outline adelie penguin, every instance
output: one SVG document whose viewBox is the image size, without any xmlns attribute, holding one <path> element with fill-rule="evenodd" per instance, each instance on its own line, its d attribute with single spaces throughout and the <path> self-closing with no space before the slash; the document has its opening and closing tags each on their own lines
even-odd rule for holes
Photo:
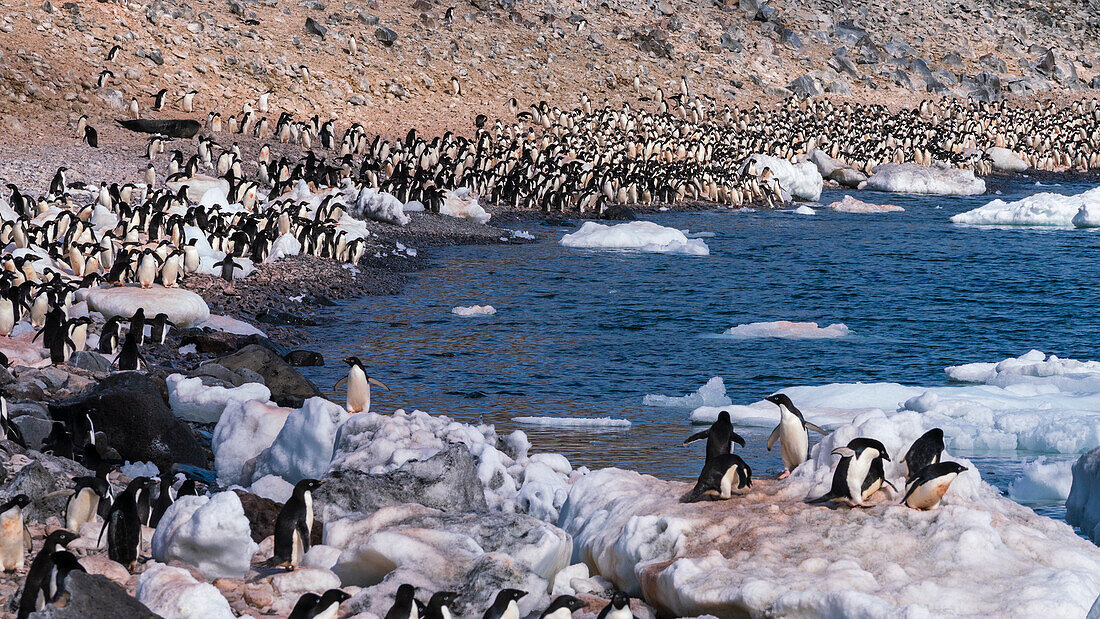
<svg viewBox="0 0 1100 619">
<path fill-rule="evenodd" d="M 903 460 L 907 468 L 907 484 L 920 474 L 923 469 L 931 465 L 939 463 L 943 451 L 945 447 L 943 430 L 939 428 L 933 428 L 925 433 L 914 442 L 904 456 Z"/>
<path fill-rule="evenodd" d="M 874 439 L 860 437 L 849 442 L 847 446 L 834 449 L 832 454 L 842 456 L 835 469 L 830 491 L 820 497 L 806 501 L 811 504 L 819 504 L 837 500 L 845 500 L 850 506 L 869 507 L 866 501 L 878 491 L 884 483 L 893 486 L 884 476 L 882 460 L 891 461 L 884 444 Z"/>
<path fill-rule="evenodd" d="M 521 599 L 526 596 L 526 592 L 521 590 L 509 588 L 506 588 L 499 591 L 492 604 L 485 612 L 482 616 L 482 619 L 520 619 L 520 614 L 517 602 Z"/>
<path fill-rule="evenodd" d="M 349 413 L 355 413 L 368 412 L 370 407 L 370 384 L 374 384 L 388 391 L 388 387 L 380 381 L 367 375 L 362 362 L 357 356 L 344 357 L 343 361 L 349 365 L 349 371 L 347 376 L 339 381 L 334 385 L 333 390 L 339 389 L 341 385 L 347 384 L 346 406 Z"/>
<path fill-rule="evenodd" d="M 220 273 L 221 278 L 228 283 L 231 288 L 232 286 L 236 268 L 243 268 L 243 264 L 235 261 L 233 255 L 227 254 L 223 259 L 213 264 L 213 266 L 217 267 L 221 266 Z"/>
<path fill-rule="evenodd" d="M 610 603 L 604 607 L 598 615 L 597 619 L 633 619 L 633 615 L 629 605 L 630 599 L 626 593 L 617 590 L 612 596 Z"/>
<path fill-rule="evenodd" d="M 127 487 L 115 500 L 108 514 L 99 536 L 102 541 L 103 533 L 107 534 L 108 558 L 124 566 L 132 573 L 136 567 L 141 547 L 141 537 L 142 517 L 141 508 L 143 494 L 145 498 L 146 514 L 148 509 L 148 493 L 156 483 L 148 477 L 138 477 L 133 479 Z"/>
<path fill-rule="evenodd" d="M 561 595 L 554 599 L 544 612 L 540 615 L 539 619 L 570 619 L 573 613 L 587 606 L 583 601 L 571 595 Z"/>
<path fill-rule="evenodd" d="M 295 605 L 287 619 L 336 619 L 341 603 L 351 597 L 349 594 L 339 589 L 330 589 L 320 596 L 314 593 L 307 593 L 301 596 Z"/>
<path fill-rule="evenodd" d="M 956 462 L 938 462 L 925 467 L 908 481 L 908 488 L 902 502 L 910 508 L 921 510 L 929 510 L 937 508 L 942 498 L 957 476 L 968 469 Z"/>
<path fill-rule="evenodd" d="M 299 566 L 302 558 L 310 547 L 314 513 L 312 492 L 321 486 L 322 482 L 315 479 L 300 480 L 295 486 L 292 495 L 280 510 L 275 523 L 273 557 L 263 563 L 261 567 L 274 567 L 295 568 Z"/>
<path fill-rule="evenodd" d="M 705 498 L 727 500 L 733 496 L 735 490 L 751 487 L 751 469 L 739 455 L 727 453 L 708 459 L 705 463 L 694 488 L 680 500 L 685 503 L 699 502 Z"/>
<path fill-rule="evenodd" d="M 406 583 L 400 585 L 395 594 L 394 602 L 383 619 L 419 619 L 418 601 L 415 598 L 415 586 Z"/>
<path fill-rule="evenodd" d="M 6 572 L 21 570 L 24 565 L 24 554 L 30 547 L 30 536 L 25 524 L 23 511 L 31 502 L 29 497 L 25 494 L 19 494 L 0 506 L 0 569 Z"/>
<path fill-rule="evenodd" d="M 115 361 L 115 365 L 122 371 L 137 371 L 148 365 L 144 357 L 140 352 L 135 334 L 132 331 L 127 333 L 120 351 Z"/>
<path fill-rule="evenodd" d="M 154 343 L 164 345 L 170 327 L 175 326 L 168 318 L 167 313 L 159 313 L 153 318 L 150 336 Z"/>
<path fill-rule="evenodd" d="M 109 491 L 109 484 L 105 478 L 98 476 L 84 476 L 74 478 L 75 486 L 73 493 L 69 496 L 65 510 L 65 525 L 68 530 L 79 532 L 83 524 L 94 521 L 100 510 L 100 502 L 107 499 Z"/>
<path fill-rule="evenodd" d="M 96 129 L 87 124 L 84 129 L 83 141 L 93 148 L 98 148 L 98 134 Z"/>
<path fill-rule="evenodd" d="M 451 607 L 458 596 L 458 593 L 447 591 L 440 591 L 433 594 L 423 612 L 423 619 L 452 619 L 453 615 L 451 611 Z"/>
<path fill-rule="evenodd" d="M 823 435 L 827 434 L 823 429 L 805 420 L 801 412 L 785 394 L 779 393 L 764 398 L 779 407 L 781 418 L 779 423 L 768 438 L 766 446 L 770 451 L 778 439 L 781 446 L 781 455 L 785 469 L 784 473 L 780 475 L 779 480 L 789 476 L 791 472 L 807 459 L 809 442 L 808 429 L 811 429 Z"/>
<path fill-rule="evenodd" d="M 8 409 L 6 398 L 0 395 L 0 429 L 3 433 L 3 437 L 14 442 L 18 445 L 25 448 L 28 447 L 18 425 L 11 420 Z"/>
<path fill-rule="evenodd" d="M 685 446 L 699 440 L 706 439 L 706 462 L 714 458 L 731 453 L 732 449 L 732 443 L 736 443 L 742 447 L 746 444 L 744 438 L 737 434 L 733 429 L 729 413 L 721 410 L 716 420 L 708 429 L 694 434 L 689 437 L 683 442 Z"/>
<path fill-rule="evenodd" d="M 77 539 L 78 535 L 68 530 L 58 529 L 49 534 L 46 538 L 41 549 L 32 561 L 26 577 L 23 590 L 20 597 L 18 619 L 24 619 L 32 613 L 42 610 L 54 597 L 57 592 L 56 578 L 51 578 L 55 565 L 53 558 L 53 554 L 64 550 L 68 544 Z"/>
</svg>

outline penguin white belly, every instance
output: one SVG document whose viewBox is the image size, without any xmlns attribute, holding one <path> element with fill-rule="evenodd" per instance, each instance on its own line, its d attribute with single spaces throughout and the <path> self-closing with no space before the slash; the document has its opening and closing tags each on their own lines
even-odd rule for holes
<svg viewBox="0 0 1100 619">
<path fill-rule="evenodd" d="M 314 619 L 336 619 L 339 609 L 340 604 L 330 604 L 327 608 L 320 612 L 314 615 Z"/>
<path fill-rule="evenodd" d="M 788 471 L 792 471 L 804 461 L 805 461 L 808 447 L 808 435 L 800 420 L 793 415 L 784 414 L 780 427 L 781 456 L 785 467 Z"/>
<path fill-rule="evenodd" d="M 0 336 L 9 336 L 13 329 L 15 324 L 13 305 L 10 300 L 6 298 L 0 298 Z"/>
<path fill-rule="evenodd" d="M 853 457 L 850 461 L 846 479 L 850 499 L 855 502 L 863 504 L 863 498 L 862 485 L 870 469 L 871 464 L 874 458 L 867 452 L 870 450 L 864 452 L 858 457 Z"/>
<path fill-rule="evenodd" d="M 452 619 L 451 612 L 447 606 L 440 607 L 440 613 L 443 619 Z"/>
<path fill-rule="evenodd" d="M 736 465 L 727 469 L 720 482 L 720 497 L 724 499 L 729 499 L 732 495 L 733 486 L 738 477 L 738 471 Z"/>
<path fill-rule="evenodd" d="M 350 413 L 368 412 L 370 403 L 370 388 L 365 374 L 362 369 L 356 366 L 352 366 L 349 370 L 347 385 L 347 408 Z"/>
<path fill-rule="evenodd" d="M 194 273 L 199 269 L 201 262 L 198 250 L 195 246 L 186 246 L 184 249 L 184 270 L 188 273 Z"/>
<path fill-rule="evenodd" d="M 518 607 L 515 601 L 509 601 L 508 605 L 504 611 L 501 615 L 500 619 L 519 619 L 519 614 Z"/>
<path fill-rule="evenodd" d="M 94 520 L 98 511 L 99 497 L 91 488 L 82 488 L 76 495 L 71 498 L 68 504 L 66 512 L 66 528 L 71 531 L 79 531 L 81 525 Z"/>
<path fill-rule="evenodd" d="M 567 608 L 560 608 L 546 615 L 544 619 L 571 619 L 572 615 L 571 611 Z"/>
<path fill-rule="evenodd" d="M 957 475 L 953 473 L 932 480 L 916 488 L 905 501 L 906 505 L 912 508 L 924 510 L 935 509 L 948 489 L 951 483 Z"/>
<path fill-rule="evenodd" d="M 142 288 L 150 288 L 155 279 L 156 273 L 156 262 L 152 255 L 147 254 L 141 258 L 137 272 L 137 278 Z"/>
<path fill-rule="evenodd" d="M 165 287 L 177 287 L 178 269 L 178 264 L 177 259 L 173 258 L 166 261 L 161 271 L 162 275 L 162 279 Z"/>
<path fill-rule="evenodd" d="M 613 609 L 606 615 L 606 619 L 633 619 L 633 615 L 631 610 L 629 606 L 625 606 L 624 608 L 620 609 Z"/>
<path fill-rule="evenodd" d="M 409 614 L 409 619 L 419 619 L 418 612 L 418 608 L 415 602 L 411 606 Z"/>
<path fill-rule="evenodd" d="M 24 564 L 24 524 L 20 509 L 14 508 L 0 516 L 0 568 L 4 571 L 13 571 L 22 569 Z"/>
<path fill-rule="evenodd" d="M 291 552 L 290 563 L 293 566 L 299 566 L 304 553 L 303 548 L 303 541 L 299 533 L 296 529 L 292 535 L 292 548 Z"/>
</svg>

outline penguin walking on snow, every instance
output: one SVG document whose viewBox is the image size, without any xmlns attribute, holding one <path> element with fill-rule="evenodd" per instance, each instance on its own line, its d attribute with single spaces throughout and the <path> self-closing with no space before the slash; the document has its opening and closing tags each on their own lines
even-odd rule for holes
<svg viewBox="0 0 1100 619">
<path fill-rule="evenodd" d="M 0 569 L 6 572 L 18 571 L 24 567 L 24 555 L 30 546 L 30 536 L 25 524 L 23 511 L 31 502 L 27 494 L 19 494 L 0 506 Z"/>
<path fill-rule="evenodd" d="M 319 596 L 313 592 L 301 595 L 287 619 L 336 619 L 341 603 L 350 598 L 349 594 L 339 589 L 331 589 Z"/>
<path fill-rule="evenodd" d="M 921 510 L 929 510 L 937 508 L 942 498 L 949 488 L 951 484 L 957 476 L 968 469 L 956 462 L 938 462 L 925 467 L 908 482 L 908 488 L 902 502 L 910 508 Z"/>
<path fill-rule="evenodd" d="M 695 486 L 681 501 L 685 503 L 699 502 L 705 498 L 728 500 L 732 497 L 733 491 L 751 487 L 751 469 L 739 455 L 726 453 L 710 459 L 706 461 Z"/>
<path fill-rule="evenodd" d="M 518 600 L 526 596 L 526 592 L 521 590 L 509 588 L 506 588 L 499 591 L 492 605 L 483 614 L 482 619 L 519 619 L 520 617 L 518 606 L 517 604 Z"/>
<path fill-rule="evenodd" d="M 312 492 L 323 484 L 317 479 L 303 479 L 296 484 L 292 494 L 278 514 L 275 524 L 273 557 L 260 566 L 265 567 L 277 567 L 296 568 L 300 563 L 303 555 L 309 550 L 314 517 Z"/>
<path fill-rule="evenodd" d="M 33 613 L 44 609 L 46 604 L 51 601 L 54 596 L 54 587 L 56 580 L 49 578 L 55 566 L 52 555 L 65 549 L 67 545 L 78 538 L 77 534 L 65 529 L 58 529 L 49 534 L 45 540 L 41 549 L 32 561 L 26 577 L 24 587 L 20 597 L 18 619 L 24 619 Z"/>
<path fill-rule="evenodd" d="M 583 601 L 571 595 L 561 595 L 554 599 L 544 612 L 540 615 L 539 619 L 570 619 L 573 613 L 587 606 Z"/>
<path fill-rule="evenodd" d="M 418 601 L 415 598 L 415 586 L 406 583 L 399 586 L 395 594 L 394 603 L 387 612 L 384 619 L 419 619 Z"/>
<path fill-rule="evenodd" d="M 630 597 L 625 593 L 617 590 L 612 596 L 610 603 L 602 609 L 597 618 L 598 619 L 633 619 L 633 615 L 629 605 Z"/>
<path fill-rule="evenodd" d="M 847 446 L 834 449 L 832 454 L 842 456 L 834 472 L 831 490 L 820 497 L 806 501 L 811 504 L 819 504 L 842 499 L 852 506 L 869 507 L 866 501 L 878 491 L 884 483 L 895 489 L 892 483 L 885 479 L 882 460 L 891 461 L 886 449 L 882 443 L 874 439 L 860 437 L 849 442 Z"/>
<path fill-rule="evenodd" d="M 333 390 L 339 389 L 341 385 L 347 384 L 347 397 L 346 402 L 348 413 L 354 413 L 369 412 L 370 404 L 370 384 L 374 384 L 388 391 L 388 387 L 380 381 L 367 375 L 362 362 L 357 356 L 344 357 L 343 361 L 349 365 L 349 371 L 347 376 L 339 381 L 334 385 Z"/>
<path fill-rule="evenodd" d="M 722 410 L 713 424 L 706 430 L 693 434 L 683 442 L 685 446 L 696 441 L 706 439 L 706 462 L 713 458 L 731 453 L 732 449 L 732 443 L 736 443 L 742 447 L 746 444 L 744 438 L 737 434 L 733 429 L 729 413 Z"/>
<path fill-rule="evenodd" d="M 233 256 L 231 254 L 227 254 L 223 259 L 213 264 L 214 267 L 221 266 L 220 277 L 229 284 L 228 288 L 232 288 L 236 268 L 243 268 L 243 264 L 235 261 Z"/>
<path fill-rule="evenodd" d="M 107 533 L 108 557 L 127 568 L 131 574 L 136 567 L 141 548 L 141 530 L 142 522 L 140 506 L 142 502 L 142 495 L 147 496 L 155 482 L 147 477 L 138 477 L 133 479 L 124 491 L 118 495 L 111 508 L 99 536 L 101 541 L 105 531 Z M 148 505 L 146 497 L 145 505 Z"/>
<path fill-rule="evenodd" d="M 779 480 L 789 476 L 792 471 L 807 459 L 809 442 L 808 429 L 811 429 L 823 435 L 827 434 L 823 429 L 805 420 L 801 412 L 785 394 L 779 393 L 764 398 L 779 407 L 781 417 L 780 421 L 767 440 L 766 446 L 769 452 L 777 440 L 781 443 L 781 455 L 785 469 L 784 473 L 780 475 Z"/>
</svg>

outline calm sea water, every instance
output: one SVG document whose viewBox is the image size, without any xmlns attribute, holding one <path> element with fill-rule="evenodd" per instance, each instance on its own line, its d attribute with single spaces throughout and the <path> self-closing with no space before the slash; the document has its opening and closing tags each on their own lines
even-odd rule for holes
<svg viewBox="0 0 1100 619">
<path fill-rule="evenodd" d="M 310 335 L 329 366 L 306 369 L 309 377 L 328 387 L 347 372 L 341 357 L 355 353 L 393 390 L 374 394 L 374 411 L 413 408 L 496 425 L 501 432 L 524 428 L 538 449 L 563 452 L 575 466 L 619 466 L 667 478 L 692 479 L 697 475 L 701 448 L 679 446 L 692 431 L 686 411 L 643 407 L 645 394 L 681 395 L 693 391 L 713 376 L 723 376 L 732 401 L 747 405 L 782 387 L 859 381 L 935 385 L 946 383 L 943 367 L 960 363 L 1000 360 L 1036 348 L 1070 358 L 1100 359 L 1100 318 L 1093 272 L 1100 254 L 1100 235 L 1082 230 L 986 229 L 956 226 L 947 221 L 952 214 L 980 206 L 994 197 L 927 197 L 859 192 L 860 200 L 904 206 L 906 212 L 878 215 L 840 214 L 821 209 L 812 217 L 783 212 L 714 211 L 646 216 L 662 225 L 711 233 L 709 257 L 575 250 L 556 243 L 570 228 L 527 225 L 540 241 L 526 246 L 474 246 L 432 251 L 437 267 L 421 273 L 401 295 L 350 300 L 330 309 Z M 855 336 L 837 340 L 707 339 L 737 324 L 773 320 L 844 322 Z M 631 429 L 599 432 L 522 427 L 511 421 L 518 416 L 616 417 L 631 420 Z M 1030 454 L 963 454 L 974 459 L 986 479 L 1004 490 Z M 763 475 L 782 471 L 778 454 L 762 449 L 768 430 L 749 428 L 746 460 Z M 992 183 L 1006 200 L 1042 191 L 1078 194 L 1091 184 L 1036 185 L 1033 180 Z M 498 310 L 496 316 L 464 318 L 450 314 L 451 307 L 488 303 Z M 1038 512 L 1063 518 L 1064 505 L 1033 505 Z M 846 192 L 826 191 L 823 204 L 840 198 Z"/>
</svg>

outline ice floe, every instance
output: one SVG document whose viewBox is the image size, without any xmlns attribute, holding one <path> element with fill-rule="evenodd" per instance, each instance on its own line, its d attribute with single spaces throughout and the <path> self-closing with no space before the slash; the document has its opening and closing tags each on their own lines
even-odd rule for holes
<svg viewBox="0 0 1100 619">
<path fill-rule="evenodd" d="M 686 408 L 690 409 L 705 406 L 719 407 L 732 404 L 731 400 L 727 397 L 723 377 L 717 376 L 710 379 L 706 383 L 693 393 L 682 396 L 667 396 L 655 394 L 647 394 L 643 399 L 643 404 L 647 406 L 669 408 Z"/>
<path fill-rule="evenodd" d="M 868 203 L 857 199 L 849 195 L 845 195 L 842 199 L 829 204 L 827 208 L 834 211 L 839 212 L 857 214 L 875 214 L 891 212 L 903 212 L 904 208 L 894 205 Z"/>
<path fill-rule="evenodd" d="M 800 215 L 815 215 L 816 211 L 812 208 L 805 205 L 801 205 L 793 210 L 792 213 Z"/>
<path fill-rule="evenodd" d="M 514 422 L 526 425 L 545 427 L 555 427 L 581 429 L 622 428 L 629 428 L 631 424 L 630 420 L 610 418 L 582 418 L 560 417 L 529 417 L 522 416 L 513 418 Z"/>
<path fill-rule="evenodd" d="M 1078 527 L 1096 543 L 1100 545 L 1100 448 L 1094 448 L 1080 457 L 1072 466 L 1072 486 L 1066 504 L 1066 519 L 1068 523 Z"/>
<path fill-rule="evenodd" d="M 666 253 L 704 256 L 709 255 L 709 247 L 701 239 L 690 239 L 680 230 L 645 221 L 636 221 L 612 225 L 605 225 L 590 221 L 585 223 L 575 232 L 564 235 L 560 242 L 563 246 L 575 248 L 633 250 L 656 253 Z"/>
<path fill-rule="evenodd" d="M 898 164 L 887 163 L 880 165 L 874 169 L 864 188 L 879 191 L 901 193 L 941 195 L 960 195 L 967 196 L 984 194 L 986 190 L 986 185 L 984 180 L 975 176 L 973 170 L 924 166 L 911 163 Z"/>
<path fill-rule="evenodd" d="M 1100 186 L 1082 193 L 1073 195 L 1064 195 L 1052 193 L 1037 193 L 1012 202 L 1007 202 L 997 199 L 975 209 L 951 216 L 951 222 L 959 224 L 982 225 L 998 225 L 1078 227 L 1100 227 Z"/>
<path fill-rule="evenodd" d="M 1026 463 L 1021 474 L 1009 484 L 1008 491 L 1009 496 L 1015 500 L 1024 503 L 1057 502 L 1065 501 L 1069 495 L 1071 489 L 1073 460 L 1050 460 L 1044 457 L 1040 457 Z"/>
<path fill-rule="evenodd" d="M 757 322 L 738 325 L 723 332 L 720 336 L 738 339 L 772 338 L 795 339 L 829 339 L 845 337 L 851 333 L 848 327 L 842 323 L 836 323 L 823 327 L 819 327 L 817 322 L 813 322 L 771 321 L 773 322 Z"/>
<path fill-rule="evenodd" d="M 471 306 L 459 306 L 452 308 L 451 313 L 459 316 L 466 317 L 492 315 L 496 314 L 497 310 L 492 305 L 475 305 Z"/>
</svg>

